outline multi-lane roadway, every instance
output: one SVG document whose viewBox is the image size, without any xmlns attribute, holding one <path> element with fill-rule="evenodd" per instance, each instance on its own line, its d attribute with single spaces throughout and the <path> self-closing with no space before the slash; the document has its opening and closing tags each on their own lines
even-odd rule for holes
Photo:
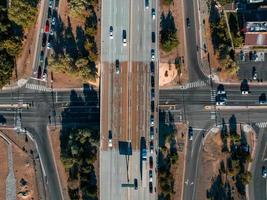
<svg viewBox="0 0 267 200">
<path fill-rule="evenodd" d="M 152 13 L 153 8 L 157 14 L 158 0 L 152 0 L 148 1 L 140 0 L 136 1 L 128 0 L 102 0 L 101 49 L 101 91 L 100 114 L 101 118 L 100 131 L 101 140 L 100 151 L 100 199 L 114 200 L 121 199 L 154 199 L 156 196 L 156 184 L 155 163 L 153 168 L 148 165 L 150 155 L 155 162 L 155 152 L 152 153 L 150 142 L 153 142 L 156 146 L 156 137 L 151 139 L 150 134 L 151 127 L 154 131 L 153 135 L 157 130 L 157 96 L 154 95 L 158 89 L 156 86 L 158 81 L 157 54 L 152 55 L 152 51 L 157 52 L 157 18 Z M 145 138 L 147 153 L 147 158 L 143 163 L 140 152 L 141 146 L 141 138 Z M 152 170 L 152 179 L 149 178 L 149 171 Z M 151 116 L 155 118 L 152 126 Z M 156 38 L 152 39 L 153 31 Z M 152 71 L 150 65 L 154 66 Z"/>
<path fill-rule="evenodd" d="M 100 199 L 153 199 L 157 196 L 154 189 L 151 194 L 149 188 L 148 161 L 144 176 L 141 165 L 140 144 L 141 136 L 147 139 L 148 158 L 152 154 L 155 168 L 156 155 L 149 152 L 151 103 L 151 49 L 155 49 L 155 72 L 154 76 L 155 88 L 155 109 L 154 113 L 155 123 L 154 132 L 157 136 L 157 101 L 162 109 L 168 108 L 169 112 L 173 113 L 175 122 L 186 121 L 195 129 L 193 142 L 188 145 L 186 166 L 185 179 L 192 183 L 184 186 L 184 199 L 198 199 L 195 195 L 197 171 L 197 158 L 201 149 L 202 133 L 217 123 L 220 124 L 223 118 L 227 120 L 234 114 L 239 122 L 255 124 L 265 121 L 266 117 L 265 110 L 219 111 L 215 112 L 204 109 L 204 106 L 214 104 L 214 96 L 212 91 L 217 89 L 215 84 L 212 89 L 207 78 L 203 75 L 197 58 L 198 54 L 196 45 L 199 41 L 197 31 L 198 24 L 195 1 L 190 0 L 184 2 L 185 18 L 190 18 L 192 26 L 186 30 L 187 61 L 189 68 L 189 81 L 205 80 L 208 84 L 198 88 L 161 90 L 159 94 L 159 101 L 157 95 L 158 76 L 157 59 L 157 17 L 153 20 L 151 11 L 153 7 L 158 15 L 158 1 L 150 0 L 147 9 L 144 0 L 133 1 L 129 0 L 102 0 L 101 51 L 101 94 L 88 95 L 83 91 L 65 91 L 41 92 L 24 88 L 0 93 L 0 104 L 15 103 L 19 100 L 32 105 L 28 108 L 21 111 L 21 122 L 23 127 L 32 132 L 37 141 L 43 161 L 47 176 L 47 185 L 49 193 L 51 199 L 61 199 L 61 193 L 58 181 L 55 174 L 55 169 L 48 143 L 46 128 L 46 124 L 66 125 L 73 126 L 72 122 L 61 118 L 66 114 L 65 108 L 71 105 L 68 111 L 71 115 L 80 116 L 80 123 L 88 121 L 94 126 L 99 123 L 99 114 L 101 114 L 100 179 Z M 266 151 L 265 145 L 267 139 L 263 129 L 259 129 L 259 137 L 261 142 L 257 148 L 256 158 L 252 169 L 254 174 L 252 184 L 249 188 L 250 194 L 255 199 L 266 199 L 266 181 L 260 177 L 260 166 L 265 163 Z M 227 105 L 239 106 L 258 105 L 258 97 L 265 92 L 265 86 L 250 87 L 251 92 L 248 96 L 241 95 L 239 86 L 224 86 L 228 96 Z M 0 113 L 7 120 L 6 124 L 12 126 L 17 119 L 17 110 L 0 108 Z M 126 153 L 120 152 L 119 141 L 125 144 L 132 151 Z M 156 175 L 153 168 L 153 188 L 156 188 Z M 126 47 L 123 43 L 123 29 L 126 33 Z M 156 43 L 152 42 L 152 32 L 156 33 Z M 134 179 L 137 179 L 138 188 L 134 190 Z M 116 69 L 116 60 L 119 60 L 119 70 Z M 87 103 L 81 104 L 80 95 Z M 112 40 L 110 34 L 110 25 L 112 29 Z M 108 145 L 111 138 L 112 148 Z M 99 97 L 101 100 L 99 113 Z M 154 147 L 157 144 L 155 136 Z M 108 137 L 111 130 L 112 137 Z"/>
</svg>

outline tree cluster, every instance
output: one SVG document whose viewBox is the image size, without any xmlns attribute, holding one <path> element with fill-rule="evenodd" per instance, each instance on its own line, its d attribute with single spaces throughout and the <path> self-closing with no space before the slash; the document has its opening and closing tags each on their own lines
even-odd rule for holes
<svg viewBox="0 0 267 200">
<path fill-rule="evenodd" d="M 160 27 L 161 25 L 160 36 L 160 43 L 162 48 L 165 52 L 169 52 L 178 46 L 179 43 L 177 37 L 176 33 L 177 31 L 175 24 L 174 19 L 172 15 L 171 11 L 169 11 L 166 16 L 164 13 L 162 13 L 161 18 Z"/>
<path fill-rule="evenodd" d="M 93 6 L 89 6 L 87 9 L 87 14 L 85 21 L 84 28 L 79 26 L 77 27 L 76 32 L 76 39 L 71 26 L 70 19 L 66 28 L 62 23 L 60 30 L 59 28 L 57 35 L 60 36 L 55 40 L 54 50 L 55 54 L 49 58 L 49 66 L 58 71 L 75 75 L 80 77 L 85 80 L 95 80 L 97 76 L 97 71 L 95 63 L 98 57 L 98 52 L 96 43 L 95 38 L 97 31 L 97 17 Z"/>
<path fill-rule="evenodd" d="M 222 151 L 226 153 L 227 157 L 226 161 L 222 160 L 220 164 L 219 174 L 213 182 L 212 187 L 208 190 L 207 194 L 208 198 L 215 199 L 219 196 L 225 196 L 224 200 L 225 199 L 231 199 L 231 188 L 233 187 L 228 187 L 231 181 L 233 182 L 238 192 L 241 196 L 245 197 L 245 187 L 250 181 L 252 177 L 251 173 L 245 168 L 248 166 L 248 162 L 251 162 L 251 157 L 249 147 L 247 143 L 245 134 L 241 129 L 241 134 L 237 134 L 237 122 L 234 114 L 229 120 L 229 130 L 227 126 L 224 121 L 224 119 L 222 123 L 221 136 L 223 142 Z"/>
<path fill-rule="evenodd" d="M 244 34 L 241 33 L 239 29 L 239 24 L 238 15 L 235 13 L 229 13 L 228 19 L 229 23 L 229 26 L 231 34 L 233 41 L 234 48 L 235 47 L 241 47 L 243 45 L 244 41 Z M 242 17 L 241 15 L 240 17 Z"/>
<path fill-rule="evenodd" d="M 0 87 L 2 87 L 9 82 L 13 69 L 15 65 L 15 59 L 20 53 L 22 49 L 22 43 L 23 39 L 24 31 L 30 27 L 34 24 L 37 11 L 36 7 L 38 2 L 37 0 L 30 1 L 28 0 L 12 0 L 10 7 L 8 9 L 4 7 L 5 6 L 0 4 Z"/>
<path fill-rule="evenodd" d="M 220 72 L 223 69 L 229 73 L 229 75 L 234 75 L 239 71 L 239 67 L 235 61 L 235 58 L 234 51 L 231 46 L 231 42 L 227 26 L 225 17 L 223 12 L 220 12 L 217 6 L 215 1 L 211 1 L 210 6 L 210 17 L 209 21 L 210 21 L 211 34 L 213 46 L 221 61 L 221 64 L 222 68 L 218 68 Z M 237 43 L 240 43 L 239 38 L 238 41 L 236 40 Z"/>
<path fill-rule="evenodd" d="M 168 151 L 167 155 L 163 152 L 160 150 L 158 155 L 159 163 L 158 171 L 159 185 L 161 189 L 161 193 L 160 193 L 158 198 L 164 200 L 168 199 L 170 200 L 173 194 L 175 194 L 174 187 L 174 181 L 175 183 L 174 177 L 171 172 L 171 168 L 172 164 L 173 163 L 171 154 Z M 178 160 L 178 157 L 177 158 Z"/>
<path fill-rule="evenodd" d="M 160 192 L 158 198 L 160 200 L 170 200 L 175 192 L 174 190 L 174 186 L 175 180 L 173 175 L 171 171 L 172 171 L 172 167 L 176 164 L 179 158 L 178 154 L 176 137 L 175 136 L 177 132 L 176 127 L 174 124 L 174 119 L 172 113 L 168 112 L 162 112 L 161 109 L 159 113 L 160 119 L 160 121 L 164 121 L 169 123 L 161 123 L 159 133 L 160 133 L 159 138 L 159 143 L 160 149 L 158 155 L 158 175 L 159 185 L 161 190 L 161 194 Z M 168 143 L 167 145 L 165 144 Z"/>
<path fill-rule="evenodd" d="M 69 195 L 71 199 L 81 199 L 80 194 L 82 194 L 82 199 L 97 199 L 97 181 L 95 173 L 94 164 L 97 158 L 97 149 L 99 137 L 95 137 L 99 134 L 96 131 L 87 129 L 71 129 L 69 133 L 61 134 L 61 160 L 69 174 L 68 185 L 68 189 Z"/>
<path fill-rule="evenodd" d="M 162 0 L 162 3 L 165 5 L 169 5 L 174 2 L 173 1 L 173 0 Z"/>
<path fill-rule="evenodd" d="M 84 17 L 83 14 L 83 12 L 87 10 L 88 7 L 89 9 L 89 7 L 98 3 L 98 0 L 68 0 L 68 4 L 72 15 L 74 16 L 72 17 Z"/>
</svg>

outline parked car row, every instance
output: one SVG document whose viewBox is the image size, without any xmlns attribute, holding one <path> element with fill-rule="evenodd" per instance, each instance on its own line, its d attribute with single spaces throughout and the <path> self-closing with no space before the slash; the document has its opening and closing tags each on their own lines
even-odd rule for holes
<svg viewBox="0 0 267 200">
<path fill-rule="evenodd" d="M 55 0 L 49 0 L 49 6 L 47 16 L 47 20 L 46 20 L 42 35 L 42 45 L 41 43 L 42 48 L 39 57 L 39 65 L 37 71 L 37 77 L 38 79 L 47 80 L 47 67 L 45 61 L 46 60 L 45 55 L 46 49 L 51 49 L 53 45 L 54 38 L 54 34 L 56 23 L 56 10 L 53 9 L 54 1 Z M 42 66 L 44 66 L 43 68 L 42 70 Z"/>
</svg>

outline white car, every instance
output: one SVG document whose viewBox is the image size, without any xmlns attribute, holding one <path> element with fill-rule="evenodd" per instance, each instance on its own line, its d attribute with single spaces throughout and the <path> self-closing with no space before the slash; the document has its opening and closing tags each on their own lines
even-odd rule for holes
<svg viewBox="0 0 267 200">
<path fill-rule="evenodd" d="M 42 80 L 45 81 L 46 81 L 47 77 L 47 74 L 45 73 L 43 73 Z"/>
<path fill-rule="evenodd" d="M 112 147 L 112 140 L 113 139 L 109 138 L 108 147 Z"/>
<path fill-rule="evenodd" d="M 122 35 L 123 42 L 123 46 L 127 46 L 127 40 L 126 37 L 127 39 L 126 34 L 126 30 L 123 30 Z"/>
<path fill-rule="evenodd" d="M 218 89 L 217 94 L 225 94 L 227 93 L 223 90 L 219 90 Z"/>
<path fill-rule="evenodd" d="M 253 80 L 257 80 L 257 72 L 255 72 L 253 76 Z"/>
<path fill-rule="evenodd" d="M 154 61 L 155 59 L 155 50 L 153 48 L 151 51 L 151 61 Z"/>
<path fill-rule="evenodd" d="M 215 103 L 217 104 L 215 105 L 225 105 L 225 102 L 221 101 L 219 101 Z"/>
<path fill-rule="evenodd" d="M 111 26 L 110 25 L 109 34 L 110 39 L 113 39 L 113 27 Z"/>
<path fill-rule="evenodd" d="M 153 182 L 153 175 L 152 170 L 149 170 L 149 182 Z"/>
</svg>

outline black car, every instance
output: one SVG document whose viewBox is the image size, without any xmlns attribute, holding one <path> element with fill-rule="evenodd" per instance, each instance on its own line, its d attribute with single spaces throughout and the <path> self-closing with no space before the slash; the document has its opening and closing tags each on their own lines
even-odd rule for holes
<svg viewBox="0 0 267 200">
<path fill-rule="evenodd" d="M 151 76 L 151 87 L 153 88 L 155 84 L 154 77 L 155 76 Z"/>
<path fill-rule="evenodd" d="M 151 102 L 151 112 L 154 112 L 155 108 L 154 101 L 153 99 Z"/>
<path fill-rule="evenodd" d="M 50 19 L 52 16 L 52 10 L 49 6 L 48 11 L 48 18 Z"/>
<path fill-rule="evenodd" d="M 190 126 L 188 130 L 188 132 L 189 140 L 193 140 L 193 128 Z"/>
<path fill-rule="evenodd" d="M 52 45 L 54 37 L 51 33 L 48 38 L 48 42 L 47 47 L 48 49 L 52 48 Z"/>
<path fill-rule="evenodd" d="M 41 71 L 41 66 L 38 67 L 37 78 L 40 79 L 41 78 L 42 70 Z"/>
<path fill-rule="evenodd" d="M 241 83 L 240 89 L 242 94 L 248 94 L 249 92 L 249 87 L 248 82 L 245 78 Z"/>
<path fill-rule="evenodd" d="M 155 32 L 152 32 L 152 43 L 155 43 Z"/>
<path fill-rule="evenodd" d="M 265 166 L 262 166 L 262 176 L 263 178 L 267 178 L 267 170 Z"/>
<path fill-rule="evenodd" d="M 151 90 L 151 99 L 154 100 L 155 96 L 155 91 L 153 87 Z"/>
<path fill-rule="evenodd" d="M 150 125 L 153 126 L 154 126 L 154 115 L 150 115 Z"/>
<path fill-rule="evenodd" d="M 149 7 L 149 0 L 145 0 L 145 6 L 147 10 Z"/>
<path fill-rule="evenodd" d="M 135 177 L 134 182 L 134 189 L 137 190 L 138 188 L 138 181 Z"/>
<path fill-rule="evenodd" d="M 188 29 L 190 26 L 190 19 L 188 18 L 186 18 L 186 22 Z"/>
<path fill-rule="evenodd" d="M 155 66 L 154 67 L 154 62 L 150 62 L 150 71 L 152 76 L 154 76 Z"/>
<path fill-rule="evenodd" d="M 225 92 L 224 85 L 223 84 L 219 84 L 217 88 L 217 94 L 224 94 Z"/>
<path fill-rule="evenodd" d="M 154 146 L 153 141 L 152 139 L 150 142 L 150 153 L 153 154 L 154 150 Z"/>
<path fill-rule="evenodd" d="M 266 95 L 267 94 L 263 93 L 259 96 L 259 103 L 262 104 L 266 104 Z"/>
<path fill-rule="evenodd" d="M 149 189 L 150 193 L 153 193 L 153 183 L 151 182 L 149 182 Z"/>
<path fill-rule="evenodd" d="M 152 127 L 150 127 L 150 140 L 153 140 L 154 138 L 154 128 Z"/>
<path fill-rule="evenodd" d="M 118 58 L 115 62 L 116 69 L 116 73 L 119 74 L 120 70 L 120 66 Z"/>
<path fill-rule="evenodd" d="M 42 47 L 45 47 L 46 46 L 47 38 L 47 34 L 45 33 L 43 33 L 42 42 Z"/>
<path fill-rule="evenodd" d="M 151 155 L 149 158 L 149 166 L 151 170 L 153 167 L 153 157 Z"/>
<path fill-rule="evenodd" d="M 44 60 L 44 53 L 43 49 L 40 53 L 40 62 L 42 63 Z"/>
</svg>

